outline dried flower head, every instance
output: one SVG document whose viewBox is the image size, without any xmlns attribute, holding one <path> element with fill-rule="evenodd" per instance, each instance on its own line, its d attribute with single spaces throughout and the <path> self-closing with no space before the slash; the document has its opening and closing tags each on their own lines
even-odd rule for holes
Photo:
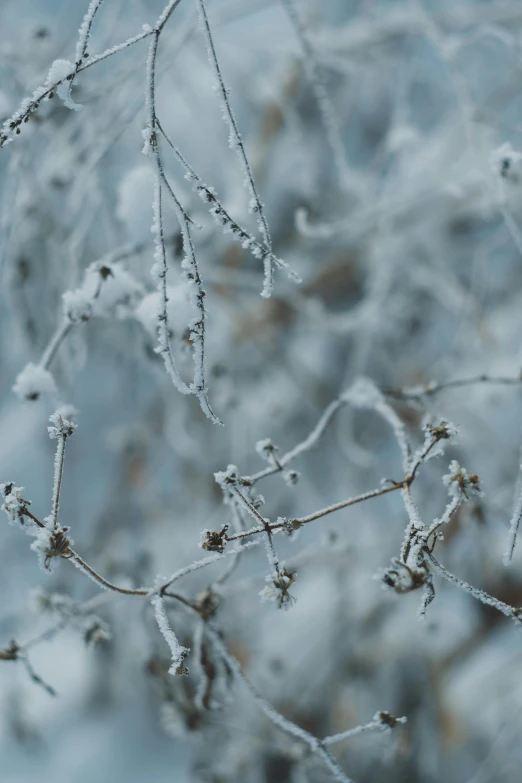
<svg viewBox="0 0 522 783">
<path fill-rule="evenodd" d="M 270 438 L 266 438 L 257 442 L 255 447 L 258 454 L 264 459 L 270 461 L 279 449 L 271 440 Z"/>
<path fill-rule="evenodd" d="M 466 470 L 454 459 L 449 466 L 449 473 L 443 476 L 443 482 L 448 488 L 450 495 L 463 501 L 467 501 L 474 496 L 480 497 L 484 494 L 481 489 L 479 477 L 475 474 L 468 474 Z"/>
<path fill-rule="evenodd" d="M 20 496 L 25 488 L 14 486 L 14 482 L 8 482 L 0 484 L 0 491 L 5 499 L 0 509 L 5 512 L 8 518 L 10 524 L 17 525 L 27 529 L 27 521 L 25 515 L 28 506 L 31 503 Z"/>
<path fill-rule="evenodd" d="M 436 424 L 432 422 L 427 422 L 424 428 L 426 433 L 430 435 L 434 439 L 438 440 L 449 439 L 456 436 L 458 431 L 456 426 L 450 422 L 445 421 L 443 420 Z"/>
<path fill-rule="evenodd" d="M 262 601 L 269 602 L 275 602 L 279 608 L 288 609 L 290 605 L 296 601 L 295 597 L 289 593 L 289 588 L 294 584 L 296 577 L 296 571 L 288 571 L 285 567 L 284 569 L 277 572 L 266 577 L 267 586 L 259 593 Z"/>
<path fill-rule="evenodd" d="M 212 531 L 205 529 L 200 535 L 200 539 L 199 544 L 201 548 L 207 551 L 215 551 L 221 553 L 223 553 L 226 542 L 226 534 L 229 528 L 229 525 L 225 525 L 220 532 Z"/>
<path fill-rule="evenodd" d="M 35 540 L 31 546 L 32 549 L 38 553 L 41 567 L 45 570 L 52 571 L 52 561 L 56 558 L 63 558 L 67 559 L 72 556 L 71 547 L 74 542 L 66 536 L 70 528 L 58 526 L 53 528 L 48 526 L 38 529 Z"/>
<path fill-rule="evenodd" d="M 403 562 L 397 558 L 392 558 L 392 565 L 377 575 L 378 580 L 382 583 L 383 587 L 388 588 L 399 594 L 407 593 L 424 586 L 429 575 L 428 569 L 424 566 L 413 567 L 409 564 Z"/>
<path fill-rule="evenodd" d="M 200 593 L 196 598 L 195 607 L 202 618 L 206 620 L 213 616 L 217 610 L 220 602 L 220 598 L 218 594 L 209 589 Z"/>
<path fill-rule="evenodd" d="M 89 646 L 93 646 L 110 640 L 111 636 L 108 625 L 100 619 L 95 617 L 86 629 L 84 633 L 84 641 Z"/>
<path fill-rule="evenodd" d="M 490 159 L 491 166 L 494 172 L 499 175 L 504 179 L 514 184 L 519 183 L 522 165 L 522 153 L 514 149 L 510 143 L 506 142 L 492 152 Z"/>
<path fill-rule="evenodd" d="M 406 717 L 402 717 L 398 718 L 394 716 L 394 715 L 387 711 L 380 711 L 374 715 L 373 720 L 382 724 L 383 729 L 387 730 L 395 728 L 398 724 L 404 724 L 408 721 Z"/>
</svg>

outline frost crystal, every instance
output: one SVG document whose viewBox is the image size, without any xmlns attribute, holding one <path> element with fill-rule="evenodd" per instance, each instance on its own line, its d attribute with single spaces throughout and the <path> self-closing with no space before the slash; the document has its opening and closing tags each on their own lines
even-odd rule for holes
<svg viewBox="0 0 522 783">
<path fill-rule="evenodd" d="M 48 427 L 48 431 L 50 439 L 66 438 L 72 435 L 77 426 L 77 425 L 63 417 L 61 410 L 58 410 L 48 418 L 52 426 Z"/>
<path fill-rule="evenodd" d="M 55 395 L 57 390 L 54 379 L 50 372 L 39 365 L 32 363 L 28 363 L 22 371 L 17 375 L 13 389 L 14 393 L 21 399 L 35 400 L 44 394 Z"/>
<path fill-rule="evenodd" d="M 448 487 L 449 495 L 462 501 L 467 501 L 474 496 L 480 497 L 484 495 L 481 490 L 479 477 L 475 474 L 468 474 L 465 469 L 461 467 L 457 461 L 453 460 L 449 466 L 449 473 L 443 476 L 443 483 Z"/>
<path fill-rule="evenodd" d="M 232 464 L 228 464 L 226 471 L 219 471 L 214 473 L 215 482 L 224 488 L 236 485 L 239 479 L 239 475 L 238 468 Z"/>
</svg>

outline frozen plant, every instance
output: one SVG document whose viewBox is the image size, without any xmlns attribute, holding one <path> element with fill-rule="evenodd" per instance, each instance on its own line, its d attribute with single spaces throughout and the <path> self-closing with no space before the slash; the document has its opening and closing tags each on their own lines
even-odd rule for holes
<svg viewBox="0 0 522 783">
<path fill-rule="evenodd" d="M 96 778 L 141 783 L 145 776 L 178 783 L 323 783 L 338 781 L 517 783 L 522 762 L 519 678 L 522 576 L 519 534 L 522 512 L 521 433 L 522 115 L 518 92 L 522 12 L 515 0 L 371 3 L 306 0 L 161 0 L 151 3 L 86 0 L 57 15 L 55 3 L 0 3 L 0 481 L 3 610 L 0 616 L 0 753 L 3 776 L 29 782 L 75 776 L 74 759 L 96 758 Z M 24 759 L 40 738 L 37 765 Z M 139 759 L 129 751 L 139 736 Z"/>
</svg>

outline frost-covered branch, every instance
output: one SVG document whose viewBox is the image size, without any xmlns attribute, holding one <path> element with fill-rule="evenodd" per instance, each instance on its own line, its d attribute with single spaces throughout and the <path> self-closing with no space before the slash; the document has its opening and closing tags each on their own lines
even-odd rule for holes
<svg viewBox="0 0 522 783">
<path fill-rule="evenodd" d="M 511 562 L 516 544 L 517 536 L 522 516 L 522 486 L 519 491 L 518 495 L 510 523 L 509 539 L 508 546 L 504 555 L 503 561 L 505 566 L 508 566 Z"/>
<path fill-rule="evenodd" d="M 382 711 L 375 714 L 372 720 L 368 722 L 336 734 L 323 738 L 322 743 L 326 746 L 332 745 L 365 733 L 378 732 L 386 732 L 400 724 L 404 724 L 408 721 L 406 717 L 397 718 L 388 712 Z"/>
<path fill-rule="evenodd" d="M 255 258 L 264 258 L 268 255 L 274 265 L 286 271 L 287 275 L 296 282 L 301 282 L 301 278 L 281 259 L 275 256 L 267 244 L 256 239 L 248 230 L 241 226 L 229 213 L 218 197 L 214 188 L 207 186 L 190 165 L 182 154 L 169 138 L 158 120 L 156 125 L 186 172 L 185 179 L 194 184 L 193 188 L 203 202 L 209 205 L 208 209 L 215 221 L 222 229 L 225 234 L 230 234 L 233 239 L 240 243 L 243 248 L 249 250 Z"/>
<path fill-rule="evenodd" d="M 55 530 L 58 525 L 58 516 L 63 475 L 65 450 L 65 445 L 67 440 L 73 433 L 76 425 L 64 417 L 59 410 L 50 416 L 51 425 L 48 429 L 50 439 L 56 439 L 57 443 L 54 467 L 54 474 L 52 504 L 50 523 Z"/>
<path fill-rule="evenodd" d="M 418 399 L 435 395 L 448 389 L 458 388 L 477 385 L 477 384 L 494 385 L 520 385 L 522 382 L 522 377 L 514 377 L 490 376 L 486 374 L 483 374 L 472 377 L 452 380 L 444 382 L 437 382 L 433 381 L 427 384 L 399 389 L 383 389 L 383 393 L 387 396 L 402 399 Z"/>
<path fill-rule="evenodd" d="M 352 783 L 327 749 L 324 742 L 319 739 L 289 720 L 278 712 L 259 692 L 244 674 L 238 662 L 230 653 L 223 642 L 219 634 L 209 627 L 206 632 L 211 636 L 214 644 L 225 660 L 238 680 L 242 683 L 253 699 L 256 705 L 279 730 L 302 742 L 315 754 L 321 759 L 332 775 L 334 779 L 343 783 Z"/>
<path fill-rule="evenodd" d="M 220 95 L 222 103 L 223 117 L 229 128 L 229 147 L 236 152 L 240 161 L 245 179 L 245 184 L 250 194 L 249 211 L 254 213 L 257 217 L 258 227 L 268 252 L 263 256 L 265 275 L 263 289 L 261 295 L 265 298 L 269 298 L 273 292 L 274 257 L 272 251 L 272 242 L 268 225 L 263 206 L 260 200 L 252 171 L 229 99 L 229 91 L 224 82 L 213 39 L 204 2 L 204 0 L 196 0 L 200 15 L 201 23 L 207 47 L 210 64 L 214 72 L 216 80 L 216 88 Z"/>
<path fill-rule="evenodd" d="M 425 556 L 437 574 L 455 586 L 466 592 L 474 598 L 484 604 L 492 607 L 514 621 L 518 624 L 522 624 L 522 609 L 513 607 L 488 594 L 484 591 L 471 585 L 450 572 L 427 550 Z"/>
<path fill-rule="evenodd" d="M 147 125 L 143 132 L 144 142 L 143 153 L 152 157 L 156 167 L 155 189 L 153 204 L 153 230 L 155 249 L 155 262 L 152 273 L 158 284 L 162 311 L 158 314 L 158 349 L 164 360 L 168 372 L 178 390 L 184 394 L 195 394 L 204 413 L 214 423 L 222 423 L 212 410 L 207 395 L 205 369 L 205 323 L 206 313 L 204 303 L 205 293 L 196 258 L 190 230 L 190 220 L 175 194 L 165 175 L 158 144 L 158 127 L 156 111 L 156 64 L 158 45 L 161 32 L 179 1 L 170 3 L 158 21 L 149 49 L 147 64 L 147 80 L 146 93 Z M 181 230 L 185 257 L 181 266 L 182 272 L 192 303 L 199 315 L 189 324 L 194 362 L 194 378 L 190 387 L 182 380 L 177 368 L 170 342 L 168 315 L 167 264 L 164 235 L 162 201 L 162 186 L 166 187 L 172 199 L 173 206 Z"/>
</svg>

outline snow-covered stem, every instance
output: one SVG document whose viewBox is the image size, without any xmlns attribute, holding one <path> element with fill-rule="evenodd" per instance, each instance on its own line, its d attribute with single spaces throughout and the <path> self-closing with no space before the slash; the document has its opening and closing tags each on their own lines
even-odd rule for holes
<svg viewBox="0 0 522 783">
<path fill-rule="evenodd" d="M 306 516 L 290 520 L 300 526 L 316 520 L 334 512 L 372 498 L 378 497 L 403 488 L 403 483 L 397 483 L 387 486 L 378 488 L 368 492 L 339 502 L 326 507 Z"/>
<path fill-rule="evenodd" d="M 303 453 L 315 447 L 333 419 L 337 412 L 348 403 L 342 397 L 329 404 L 321 416 L 316 425 L 307 437 L 301 442 L 282 456 L 278 458 L 279 465 L 271 465 L 255 474 L 245 477 L 253 484 L 266 477 L 278 472 L 292 461 Z"/>
<path fill-rule="evenodd" d="M 431 565 L 437 574 L 452 584 L 466 592 L 474 598 L 484 604 L 492 607 L 514 621 L 518 624 L 522 623 L 522 609 L 513 607 L 495 598 L 484 591 L 471 585 L 450 572 L 426 549 L 424 553 L 427 560 Z"/>
<path fill-rule="evenodd" d="M 342 509 L 389 493 L 404 488 L 403 483 L 398 483 L 383 487 L 380 487 L 360 495 L 349 498 L 336 504 L 331 505 L 305 516 L 288 519 L 279 518 L 276 522 L 268 523 L 268 527 L 272 533 L 287 529 L 297 529 L 303 525 L 321 518 L 329 514 Z M 265 520 L 262 525 L 256 526 L 240 532 L 231 534 L 227 536 L 227 541 L 240 540 L 251 536 L 260 534 L 266 531 Z"/>
<path fill-rule="evenodd" d="M 402 454 L 402 462 L 403 468 L 407 473 L 411 457 L 411 448 L 404 424 L 390 405 L 383 399 L 375 405 L 375 411 L 381 415 L 388 423 L 391 427 L 394 433 Z"/>
<path fill-rule="evenodd" d="M 81 323 L 81 321 L 73 321 L 69 318 L 65 317 L 58 325 L 42 354 L 39 364 L 43 369 L 48 370 L 58 350 L 75 325 Z M 97 264 L 101 268 L 105 267 L 109 268 L 114 263 L 140 253 L 143 249 L 143 244 L 140 242 L 131 244 L 127 243 L 121 246 L 92 263 L 91 267 Z M 100 295 L 105 278 L 100 274 L 98 285 L 93 294 L 92 299 L 93 303 Z"/>
<path fill-rule="evenodd" d="M 151 593 L 148 588 L 135 589 L 120 587 L 110 582 L 99 574 L 79 556 L 76 552 L 72 551 L 68 560 L 74 564 L 79 570 L 90 578 L 102 589 L 129 596 L 147 596 Z"/>
<path fill-rule="evenodd" d="M 247 549 L 260 544 L 261 540 L 256 540 L 247 543 L 239 548 L 227 550 L 222 553 L 214 553 L 179 569 L 171 575 L 166 582 L 161 585 L 160 590 L 164 591 L 173 583 L 188 574 L 212 564 L 227 557 L 234 556 L 240 554 Z"/>
<path fill-rule="evenodd" d="M 154 609 L 157 624 L 171 651 L 172 659 L 172 663 L 169 669 L 169 674 L 173 675 L 186 674 L 188 672 L 183 663 L 184 659 L 190 650 L 180 645 L 174 632 L 169 623 L 163 599 L 158 593 L 152 597 L 152 602 Z"/>
<path fill-rule="evenodd" d="M 312 42 L 300 17 L 299 13 L 293 0 L 280 0 L 285 8 L 301 46 L 304 55 L 303 59 L 305 71 L 317 103 L 333 158 L 334 166 L 341 188 L 348 188 L 350 179 L 350 172 L 347 163 L 339 125 L 333 103 L 325 86 L 320 65 Z"/>
<path fill-rule="evenodd" d="M 220 636 L 209 623 L 206 631 L 212 639 L 213 643 L 232 671 L 235 676 L 243 685 L 252 697 L 255 704 L 274 725 L 277 729 L 302 742 L 316 755 L 320 758 L 331 773 L 334 779 L 342 783 L 352 783 L 351 779 L 347 777 L 339 765 L 326 748 L 323 742 L 279 713 L 260 693 L 257 689 L 244 674 L 237 660 L 229 651 Z"/>
<path fill-rule="evenodd" d="M 453 497 L 446 507 L 445 511 L 440 519 L 436 519 L 426 530 L 422 532 L 422 536 L 426 541 L 441 527 L 448 523 L 455 512 L 460 506 L 462 501 L 461 501 L 460 497 Z"/>
<path fill-rule="evenodd" d="M 335 744 L 362 734 L 374 732 L 385 732 L 399 724 L 406 723 L 406 717 L 396 718 L 385 712 L 381 712 L 376 714 L 372 720 L 368 722 L 336 734 L 323 738 L 322 743 L 327 746 Z"/>
<path fill-rule="evenodd" d="M 426 441 L 424 444 L 412 457 L 407 477 L 405 478 L 406 482 L 411 484 L 415 477 L 417 471 L 421 465 L 425 460 L 436 444 L 440 441 L 439 437 L 434 436 Z"/>
<path fill-rule="evenodd" d="M 156 31 L 150 44 L 147 65 L 147 83 L 146 92 L 147 124 L 144 134 L 144 153 L 153 157 L 156 168 L 155 191 L 153 205 L 154 218 L 153 229 L 155 248 L 155 262 L 153 273 L 158 279 L 162 308 L 158 321 L 158 334 L 159 350 L 164 360 L 166 368 L 176 387 L 182 394 L 195 394 L 204 413 L 214 423 L 222 423 L 212 410 L 207 395 L 205 371 L 205 321 L 206 315 L 204 303 L 205 293 L 196 258 L 189 225 L 191 221 L 175 194 L 165 174 L 160 154 L 157 135 L 158 127 L 156 112 L 155 85 L 157 52 L 160 34 L 170 15 L 178 3 L 173 1 L 166 8 L 156 27 Z M 168 189 L 182 234 L 185 258 L 182 264 L 182 272 L 186 282 L 192 290 L 191 300 L 199 315 L 190 326 L 194 366 L 194 377 L 190 387 L 182 380 L 177 368 L 170 342 L 168 319 L 167 264 L 164 236 L 162 201 L 162 184 Z"/>
<path fill-rule="evenodd" d="M 42 368 L 47 370 L 52 362 L 59 348 L 73 327 L 73 322 L 68 319 L 64 319 L 57 327 L 48 344 L 43 354 L 39 363 Z"/>
<path fill-rule="evenodd" d="M 272 538 L 272 527 L 268 518 L 264 518 L 254 506 L 239 489 L 237 485 L 233 485 L 229 489 L 240 505 L 252 518 L 260 523 L 266 535 L 265 544 L 268 561 L 272 571 L 275 575 L 280 576 L 280 566 L 278 557 L 275 550 Z"/>
<path fill-rule="evenodd" d="M 156 24 L 154 28 L 154 34 L 159 35 L 168 21 L 171 15 L 182 0 L 170 0 L 166 5 L 157 20 Z"/>
<path fill-rule="evenodd" d="M 400 399 L 419 399 L 423 397 L 428 397 L 449 389 L 458 388 L 480 384 L 493 385 L 522 385 L 522 376 L 509 377 L 493 376 L 485 374 L 461 379 L 457 379 L 444 382 L 430 382 L 426 384 L 402 389 L 395 389 L 387 388 L 383 389 L 383 394 L 390 397 Z"/>
<path fill-rule="evenodd" d="M 410 468 L 411 456 L 411 448 L 405 426 L 397 414 L 387 401 L 379 389 L 369 378 L 362 376 L 356 379 L 350 388 L 343 393 L 342 398 L 353 407 L 358 408 L 373 410 L 388 422 L 394 433 L 402 454 L 402 466 L 406 476 Z"/>
<path fill-rule="evenodd" d="M 185 256 L 181 266 L 184 279 L 191 290 L 191 301 L 197 312 L 197 316 L 190 325 L 190 334 L 192 342 L 194 369 L 193 381 L 189 391 L 196 396 L 204 413 L 213 423 L 222 424 L 221 420 L 216 416 L 211 407 L 208 399 L 206 383 L 205 353 L 206 323 L 205 292 L 197 261 L 189 224 L 189 219 L 179 202 L 165 176 L 157 147 L 154 148 L 162 181 L 167 187 L 171 196 L 177 219 L 181 229 Z"/>
<path fill-rule="evenodd" d="M 75 59 L 77 67 L 87 55 L 88 51 L 88 46 L 93 22 L 95 16 L 102 4 L 104 0 L 91 0 L 87 11 L 84 17 L 81 25 L 79 29 L 79 34 L 77 42 Z"/>
<path fill-rule="evenodd" d="M 263 206 L 259 197 L 253 174 L 229 99 L 229 91 L 224 82 L 216 51 L 206 11 L 204 0 L 196 0 L 199 10 L 202 27 L 206 42 L 210 64 L 214 72 L 222 102 L 223 115 L 229 129 L 229 146 L 236 151 L 242 166 L 246 184 L 251 198 L 251 209 L 257 216 L 259 229 L 269 253 L 263 258 L 265 273 L 264 285 L 261 296 L 268 298 L 272 295 L 274 267 L 272 259 L 272 243 L 269 229 Z"/>
<path fill-rule="evenodd" d="M 167 263 L 164 236 L 161 182 L 159 172 L 155 179 L 155 186 L 153 206 L 154 219 L 153 230 L 155 249 L 154 257 L 155 261 L 154 275 L 157 279 L 160 297 L 161 307 L 157 322 L 158 347 L 157 351 L 163 358 L 167 372 L 179 392 L 183 394 L 191 394 L 190 388 L 182 379 L 179 373 L 171 345 L 168 318 L 167 269 Z"/>
<path fill-rule="evenodd" d="M 51 515 L 52 525 L 55 529 L 58 524 L 58 517 L 62 482 L 64 465 L 65 447 L 67 435 L 60 433 L 57 438 L 57 443 L 54 466 L 54 471 L 53 490 Z"/>
<path fill-rule="evenodd" d="M 503 558 L 503 562 L 505 566 L 509 566 L 512 560 L 517 538 L 519 528 L 522 517 L 522 482 L 521 484 L 516 502 L 510 523 L 510 525 L 508 545 Z M 520 467 L 522 471 L 522 465 Z"/>
<path fill-rule="evenodd" d="M 204 665 L 205 622 L 201 618 L 196 624 L 193 637 L 192 656 L 193 663 L 192 670 L 196 669 L 197 679 L 197 683 L 194 698 L 194 704 L 199 710 L 203 710 L 207 708 L 206 701 L 209 685 L 209 678 Z"/>
<path fill-rule="evenodd" d="M 23 100 L 17 110 L 4 122 L 0 132 L 0 148 L 14 140 L 15 136 L 20 134 L 21 127 L 38 108 L 43 100 L 52 98 L 59 86 L 67 80 L 67 76 L 50 84 L 46 82 L 35 89 L 31 97 Z M 92 57 L 77 68 L 72 68 L 68 75 L 71 79 L 77 74 L 110 57 L 117 54 L 153 34 L 152 29 L 138 34 L 117 45 L 109 48 L 98 55 Z"/>
</svg>

